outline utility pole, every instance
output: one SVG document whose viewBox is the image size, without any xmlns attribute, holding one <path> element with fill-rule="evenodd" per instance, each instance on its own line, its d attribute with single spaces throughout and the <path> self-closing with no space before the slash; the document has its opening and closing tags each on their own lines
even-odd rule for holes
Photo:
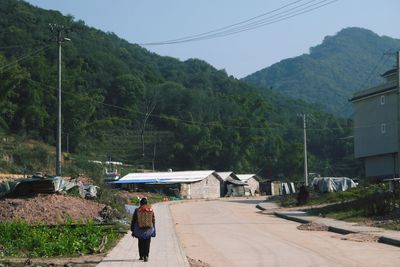
<svg viewBox="0 0 400 267">
<path fill-rule="evenodd" d="M 61 113 L 61 75 L 62 71 L 61 66 L 62 59 L 61 54 L 61 44 L 65 41 L 69 41 L 70 39 L 63 37 L 64 34 L 68 32 L 68 31 L 64 26 L 55 24 L 49 24 L 51 31 L 56 34 L 56 38 L 58 46 L 58 106 L 57 129 L 57 134 L 56 157 L 56 176 L 61 176 L 61 124 L 62 120 Z"/>
<path fill-rule="evenodd" d="M 304 169 L 305 185 L 307 188 L 308 184 L 308 172 L 307 155 L 307 146 L 306 125 L 306 118 L 307 114 L 299 114 L 303 119 L 303 133 L 304 151 Z"/>
<path fill-rule="evenodd" d="M 400 51 L 397 51 L 396 57 L 397 59 L 397 103 L 397 130 L 398 144 L 397 163 L 397 177 L 400 177 Z"/>
</svg>

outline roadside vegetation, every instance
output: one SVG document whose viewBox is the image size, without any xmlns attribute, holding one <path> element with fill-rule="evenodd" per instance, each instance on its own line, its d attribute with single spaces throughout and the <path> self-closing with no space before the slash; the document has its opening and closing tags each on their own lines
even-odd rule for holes
<svg viewBox="0 0 400 267">
<path fill-rule="evenodd" d="M 356 188 L 352 188 L 343 192 L 319 193 L 311 190 L 308 200 L 303 205 L 299 206 L 304 208 L 310 214 L 342 220 L 362 223 L 368 225 L 386 228 L 387 229 L 400 230 L 400 191 L 392 192 L 387 184 L 373 184 L 371 185 L 362 185 Z M 297 198 L 294 194 L 293 196 L 286 196 L 279 201 L 282 207 L 292 207 L 297 206 Z"/>
<path fill-rule="evenodd" d="M 89 161 L 88 157 L 77 154 L 65 153 L 62 168 L 62 177 L 86 177 L 91 184 L 98 186 L 97 197 L 90 200 L 109 206 L 102 216 L 103 222 L 67 220 L 55 225 L 46 225 L 50 222 L 43 221 L 43 224 L 31 223 L 18 219 L 0 223 L 0 261 L 2 262 L 16 258 L 79 257 L 83 255 L 94 255 L 104 252 L 113 247 L 120 238 L 129 228 L 130 217 L 125 210 L 125 204 L 131 204 L 135 205 L 137 198 L 145 196 L 149 198 L 149 202 L 153 204 L 164 200 L 168 196 L 151 193 L 126 191 L 124 195 L 120 190 L 112 188 L 104 182 L 104 166 Z M 6 135 L 7 142 L 1 145 L 1 153 L 8 156 L 0 160 L 0 173 L 14 173 L 29 176 L 37 172 L 50 175 L 54 169 L 54 147 L 35 141 L 13 135 Z M 80 197 L 79 189 L 76 187 L 65 193 L 70 197 Z M 124 174 L 135 171 L 134 167 L 127 167 L 117 169 Z M 53 210 L 52 204 L 48 203 L 48 209 Z M 125 221 L 125 223 L 115 223 Z"/>
<path fill-rule="evenodd" d="M 118 226 L 99 226 L 92 222 L 84 224 L 76 225 L 71 222 L 65 225 L 52 226 L 42 225 L 30 225 L 26 222 L 18 221 L 19 222 L 5 223 L 0 224 L 0 257 L 56 257 L 58 256 L 71 257 L 102 252 L 107 248 L 113 245 L 121 234 Z"/>
</svg>

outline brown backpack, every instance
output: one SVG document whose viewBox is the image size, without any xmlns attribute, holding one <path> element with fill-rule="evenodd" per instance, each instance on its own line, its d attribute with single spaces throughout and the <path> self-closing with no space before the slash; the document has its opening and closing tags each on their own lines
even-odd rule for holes
<svg viewBox="0 0 400 267">
<path fill-rule="evenodd" d="M 139 228 L 152 228 L 153 226 L 153 210 L 149 207 L 141 207 L 138 209 L 137 216 L 137 220 Z"/>
</svg>

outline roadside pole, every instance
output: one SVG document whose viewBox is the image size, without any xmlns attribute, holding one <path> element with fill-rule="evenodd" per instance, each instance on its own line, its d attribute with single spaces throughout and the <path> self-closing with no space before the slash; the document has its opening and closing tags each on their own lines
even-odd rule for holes
<svg viewBox="0 0 400 267">
<path fill-rule="evenodd" d="M 297 116 L 301 116 L 303 120 L 303 134 L 304 152 L 304 170 L 305 186 L 308 187 L 308 168 L 307 151 L 307 142 L 306 125 L 306 118 L 307 114 L 300 114 Z"/>
<path fill-rule="evenodd" d="M 397 149 L 398 149 L 397 154 L 397 177 L 400 177 L 400 51 L 397 51 L 397 56 L 396 54 L 397 62 L 397 107 L 397 140 L 398 144 Z"/>
<path fill-rule="evenodd" d="M 57 41 L 58 47 L 58 105 L 57 128 L 57 133 L 56 156 L 56 176 L 61 176 L 61 125 L 62 121 L 61 112 L 61 87 L 62 61 L 62 57 L 61 44 L 65 41 L 69 41 L 70 39 L 63 37 L 63 34 L 67 33 L 68 31 L 64 26 L 55 24 L 49 24 L 51 31 L 56 34 Z"/>
</svg>

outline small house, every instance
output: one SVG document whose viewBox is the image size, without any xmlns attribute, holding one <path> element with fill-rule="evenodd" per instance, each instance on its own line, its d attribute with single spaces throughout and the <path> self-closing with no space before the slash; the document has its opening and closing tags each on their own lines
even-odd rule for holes
<svg viewBox="0 0 400 267">
<path fill-rule="evenodd" d="M 237 177 L 247 185 L 245 185 L 246 195 L 256 196 L 254 195 L 259 194 L 259 181 L 260 181 L 259 177 L 255 174 L 237 174 Z"/>
<path fill-rule="evenodd" d="M 218 174 L 221 178 L 223 181 L 221 189 L 221 196 L 237 197 L 241 196 L 245 196 L 245 183 L 240 180 L 233 172 L 218 172 Z"/>
</svg>

